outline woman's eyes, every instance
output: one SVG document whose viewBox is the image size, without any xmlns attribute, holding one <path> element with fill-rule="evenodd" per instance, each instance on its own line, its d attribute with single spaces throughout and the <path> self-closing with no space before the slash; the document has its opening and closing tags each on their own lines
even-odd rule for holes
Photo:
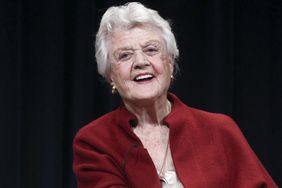
<svg viewBox="0 0 282 188">
<path fill-rule="evenodd" d="M 158 53 L 159 52 L 159 48 L 154 46 L 148 46 L 150 47 L 146 47 L 144 50 L 144 51 L 147 55 L 152 56 Z"/>
<path fill-rule="evenodd" d="M 160 48 L 156 47 L 158 46 L 153 45 L 149 45 L 149 46 L 144 47 L 142 50 L 143 53 L 149 56 L 152 56 L 159 53 L 160 52 Z M 117 55 L 117 60 L 122 62 L 125 61 L 129 60 L 134 55 L 135 51 L 122 51 L 124 52 L 119 52 Z"/>
<path fill-rule="evenodd" d="M 121 52 L 123 53 L 119 53 L 118 56 L 118 61 L 125 61 L 131 58 L 132 53 L 130 52 Z"/>
</svg>

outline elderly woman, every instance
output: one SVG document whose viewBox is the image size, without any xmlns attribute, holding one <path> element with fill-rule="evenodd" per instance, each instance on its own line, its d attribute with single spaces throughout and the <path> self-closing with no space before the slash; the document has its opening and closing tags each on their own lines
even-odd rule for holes
<svg viewBox="0 0 282 188">
<path fill-rule="evenodd" d="M 189 107 L 184 104 L 173 94 L 168 92 L 172 80 L 177 67 L 175 60 L 178 56 L 178 51 L 175 38 L 167 21 L 160 17 L 156 11 L 149 9 L 138 3 L 129 3 L 123 6 L 109 8 L 102 18 L 96 40 L 96 56 L 99 73 L 111 84 L 113 93 L 118 93 L 123 102 L 119 108 L 95 120 L 80 130 L 77 134 L 74 141 L 74 169 L 77 179 L 79 188 L 94 188 L 119 187 L 142 188 L 179 187 L 204 188 L 248 188 L 277 187 L 248 145 L 235 123 L 228 116 L 210 113 Z"/>
</svg>

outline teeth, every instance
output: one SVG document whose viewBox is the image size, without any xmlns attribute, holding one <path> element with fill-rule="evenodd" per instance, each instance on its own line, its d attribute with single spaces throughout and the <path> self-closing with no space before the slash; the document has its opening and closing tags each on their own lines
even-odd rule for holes
<svg viewBox="0 0 282 188">
<path fill-rule="evenodd" d="M 136 81 L 146 79 L 154 77 L 153 76 L 149 74 L 145 74 L 147 75 L 141 75 L 136 77 L 135 79 Z"/>
</svg>

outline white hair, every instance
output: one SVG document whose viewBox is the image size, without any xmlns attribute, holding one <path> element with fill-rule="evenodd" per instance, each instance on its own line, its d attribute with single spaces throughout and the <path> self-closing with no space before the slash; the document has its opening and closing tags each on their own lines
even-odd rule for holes
<svg viewBox="0 0 282 188">
<path fill-rule="evenodd" d="M 107 36 L 117 28 L 130 29 L 136 26 L 142 25 L 141 26 L 145 25 L 152 26 L 159 29 L 161 36 L 165 42 L 167 51 L 170 56 L 172 60 L 171 64 L 172 62 L 177 69 L 177 65 L 175 61 L 179 54 L 174 34 L 173 34 L 169 23 L 160 16 L 157 11 L 147 8 L 139 2 L 131 2 L 121 6 L 114 6 L 107 9 L 102 18 L 99 29 L 96 35 L 95 49 L 96 51 L 96 58 L 98 69 L 99 74 L 108 79 L 108 74 L 110 67 L 110 63 L 108 59 L 109 55 L 107 44 L 108 37 Z"/>
</svg>

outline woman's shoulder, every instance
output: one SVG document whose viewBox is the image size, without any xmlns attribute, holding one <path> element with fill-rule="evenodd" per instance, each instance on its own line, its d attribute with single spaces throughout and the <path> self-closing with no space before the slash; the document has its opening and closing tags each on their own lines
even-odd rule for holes
<svg viewBox="0 0 282 188">
<path fill-rule="evenodd" d="M 190 112 L 190 116 L 192 116 L 194 124 L 195 125 L 196 129 L 201 130 L 224 140 L 228 139 L 229 140 L 236 140 L 241 142 L 241 141 L 245 140 L 245 138 L 240 128 L 233 118 L 231 116 L 221 113 L 216 113 L 203 110 L 194 108 L 188 107 Z"/>
<path fill-rule="evenodd" d="M 232 125 L 236 124 L 234 120 L 228 115 L 223 113 L 213 112 L 212 112 L 198 108 L 192 107 L 184 103 L 178 98 L 174 95 L 170 94 L 172 97 L 174 104 L 175 108 L 173 110 L 172 116 L 174 116 L 174 119 L 181 120 L 181 119 L 188 122 L 199 124 L 219 125 L 229 126 Z"/>
<path fill-rule="evenodd" d="M 227 123 L 226 125 L 234 124 L 235 122 L 232 117 L 226 114 L 219 112 L 213 112 L 197 108 L 191 107 L 187 107 L 189 112 L 191 113 L 191 115 L 199 121 L 203 122 L 207 122 L 213 124 L 223 123 Z"/>
</svg>

